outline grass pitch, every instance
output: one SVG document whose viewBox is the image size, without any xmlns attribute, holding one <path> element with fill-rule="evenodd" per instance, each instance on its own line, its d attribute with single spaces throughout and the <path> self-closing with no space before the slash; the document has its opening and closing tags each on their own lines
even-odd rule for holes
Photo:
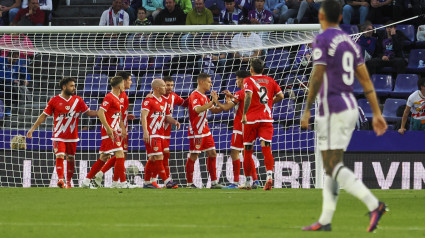
<svg viewBox="0 0 425 238">
<path fill-rule="evenodd" d="M 250 191 L 236 190 L 191 190 L 187 189 L 167 190 L 145 190 L 141 189 L 127 190 L 106 189 L 88 190 L 77 188 L 67 190 L 50 188 L 0 188 L 0 238 L 11 237 L 79 237 L 112 237 L 116 238 L 127 237 L 244 237 L 252 237 L 344 237 L 425 237 L 425 190 L 373 190 L 379 199 L 386 202 L 391 210 L 384 216 L 376 233 L 371 235 L 366 232 L 369 219 L 366 207 L 359 201 L 341 190 L 337 209 L 332 224 L 333 232 L 302 232 L 301 227 L 317 221 L 321 211 L 321 190 L 287 189 L 275 189 L 271 191 L 255 190 Z"/>
</svg>

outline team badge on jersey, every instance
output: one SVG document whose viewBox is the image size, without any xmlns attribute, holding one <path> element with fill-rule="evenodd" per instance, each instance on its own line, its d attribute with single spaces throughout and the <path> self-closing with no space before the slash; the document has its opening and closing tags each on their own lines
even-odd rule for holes
<svg viewBox="0 0 425 238">
<path fill-rule="evenodd" d="M 107 106 L 109 103 L 106 101 L 104 101 L 103 104 L 103 106 Z"/>
<path fill-rule="evenodd" d="M 116 142 L 117 146 L 121 146 L 121 142 L 117 142 L 117 144 Z"/>
<path fill-rule="evenodd" d="M 315 60 L 319 59 L 322 55 L 322 51 L 318 48 L 317 48 L 315 49 L 314 49 L 313 53 L 313 57 Z"/>
<path fill-rule="evenodd" d="M 70 109 L 70 106 L 66 106 L 65 109 L 68 110 Z"/>
<path fill-rule="evenodd" d="M 123 103 L 124 103 L 124 98 L 120 98 L 120 102 Z"/>
<path fill-rule="evenodd" d="M 149 101 L 145 101 L 144 104 L 146 107 L 149 103 Z"/>
<path fill-rule="evenodd" d="M 197 99 L 196 98 L 193 102 L 193 104 L 196 104 L 197 103 Z"/>
</svg>

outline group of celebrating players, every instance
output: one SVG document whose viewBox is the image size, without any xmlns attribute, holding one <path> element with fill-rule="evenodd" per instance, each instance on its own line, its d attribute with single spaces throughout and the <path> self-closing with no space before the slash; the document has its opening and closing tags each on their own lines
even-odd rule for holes
<svg viewBox="0 0 425 238">
<path fill-rule="evenodd" d="M 188 188 L 197 188 L 193 183 L 194 164 L 200 153 L 205 151 L 207 155 L 207 166 L 211 179 L 211 188 L 224 188 L 218 182 L 215 169 L 216 153 L 214 141 L 207 124 L 207 110 L 216 113 L 236 107 L 234 126 L 231 144 L 231 155 L 233 160 L 234 180 L 238 182 L 240 166 L 239 154 L 243 149 L 245 181 L 241 188 L 250 189 L 258 185 L 252 156 L 254 142 L 260 138 L 267 175 L 265 190 L 270 190 L 272 186 L 273 158 L 270 145 L 273 133 L 272 104 L 282 100 L 284 96 L 280 88 L 272 78 L 262 75 L 265 63 L 259 59 L 255 59 L 250 62 L 250 72 L 237 71 L 237 86 L 242 89 L 233 95 L 226 91 L 226 103 L 219 102 L 217 92 L 212 90 L 210 94 L 212 100 L 205 94 L 212 89 L 211 78 L 208 74 L 200 73 L 197 78 L 198 88 L 185 100 L 172 92 L 173 82 L 168 78 L 152 80 L 153 93 L 146 98 L 142 106 L 142 115 L 143 137 L 148 157 L 145 173 L 145 188 L 156 188 L 155 178 L 159 175 L 167 188 L 175 188 L 179 186 L 170 179 L 168 164 L 169 152 L 170 124 L 180 128 L 180 123 L 171 117 L 174 105 L 189 107 L 190 126 L 188 132 L 190 143 L 190 155 L 186 164 L 187 183 Z M 360 47 L 337 26 L 342 18 L 342 8 L 338 0 L 326 0 L 321 3 L 318 17 L 323 32 L 317 35 L 313 43 L 313 69 L 310 81 L 307 101 L 300 124 L 305 129 L 309 127 L 310 110 L 317 95 L 318 101 L 318 111 L 316 119 L 317 146 L 321 153 L 326 174 L 324 179 L 322 213 L 318 221 L 309 226 L 303 227 L 304 231 L 330 231 L 332 218 L 336 209 L 340 185 L 347 192 L 362 201 L 369 210 L 370 219 L 367 231 L 371 232 L 376 229 L 379 221 L 386 211 L 386 204 L 378 200 L 364 184 L 343 163 L 343 153 L 347 148 L 358 117 L 357 102 L 352 92 L 355 75 L 363 87 L 365 96 L 369 101 L 373 113 L 372 126 L 378 137 L 386 132 L 387 124 L 381 114 L 374 89 L 364 62 Z M 98 113 L 90 111 L 81 98 L 75 95 L 75 79 L 65 78 L 60 83 L 62 93 L 50 100 L 47 106 L 27 135 L 31 139 L 33 131 L 53 112 L 55 119 L 53 138 L 53 144 L 56 155 L 56 168 L 59 178 L 58 187 L 64 187 L 63 160 L 67 158 L 67 187 L 69 187 L 74 169 L 74 156 L 78 139 L 77 126 L 80 113 L 99 117 L 102 123 L 102 143 L 100 149 L 101 156 L 91 169 L 81 187 L 98 187 L 102 181 L 103 173 L 114 166 L 113 188 L 133 188 L 126 180 L 124 166 L 125 152 L 128 146 L 126 127 L 127 121 L 130 117 L 127 112 L 128 99 L 124 91 L 132 85 L 130 75 L 124 72 L 111 79 L 112 91 L 104 99 Z M 227 188 L 237 188 L 236 183 Z"/>
<path fill-rule="evenodd" d="M 271 149 L 271 144 L 273 133 L 272 105 L 284 98 L 283 94 L 277 83 L 271 78 L 262 74 L 264 67 L 264 61 L 255 58 L 251 63 L 250 71 L 236 71 L 237 85 L 241 90 L 232 95 L 228 90 L 222 91 L 226 96 L 226 102 L 221 103 L 217 92 L 211 89 L 212 85 L 211 76 L 205 73 L 200 73 L 197 77 L 197 87 L 186 100 L 173 92 L 174 83 L 171 77 L 158 78 L 151 81 L 152 93 L 148 94 L 142 103 L 141 120 L 143 131 L 143 140 L 145 144 L 148 160 L 145 166 L 144 188 L 160 188 L 156 182 L 158 176 L 162 179 L 166 188 L 179 188 L 178 184 L 173 181 L 170 175 L 169 162 L 170 153 L 169 149 L 172 124 L 180 130 L 180 123 L 171 116 L 176 105 L 188 107 L 190 123 L 188 131 L 190 154 L 186 164 L 187 188 L 197 188 L 193 183 L 194 166 L 199 154 L 205 151 L 207 156 L 207 167 L 211 180 L 211 189 L 232 188 L 252 189 L 260 186 L 252 157 L 254 141 L 260 137 L 267 174 L 264 190 L 271 190 L 273 181 L 272 177 L 274 161 Z M 136 188 L 126 180 L 124 164 L 128 149 L 128 136 L 127 132 L 128 120 L 132 120 L 136 117 L 128 113 L 129 101 L 125 90 L 130 88 L 132 82 L 130 72 L 118 72 L 116 76 L 110 79 L 111 91 L 104 98 L 97 112 L 90 110 L 81 97 L 75 95 L 75 78 L 64 78 L 60 81 L 59 85 L 62 90 L 60 94 L 52 98 L 31 129 L 27 132 L 27 137 L 32 138 L 33 131 L 49 116 L 54 113 L 53 146 L 56 157 L 56 169 L 58 177 L 58 188 L 71 188 L 71 182 L 75 166 L 74 158 L 78 139 L 78 124 L 79 116 L 84 113 L 91 117 L 98 117 L 101 122 L 101 145 L 99 150 L 100 156 L 82 182 L 81 187 L 86 188 L 97 188 L 102 186 L 103 175 L 114 166 L 112 188 Z M 234 182 L 226 187 L 219 183 L 216 173 L 216 152 L 215 143 L 207 123 L 207 112 L 217 113 L 231 109 L 235 106 L 235 116 L 231 146 L 231 155 L 233 162 Z M 239 156 L 242 150 L 244 158 L 244 172 L 247 179 L 244 184 L 239 185 L 239 179 L 241 163 Z M 63 159 L 67 159 L 67 173 L 65 184 Z M 210 91 L 211 99 L 205 94 Z"/>
</svg>

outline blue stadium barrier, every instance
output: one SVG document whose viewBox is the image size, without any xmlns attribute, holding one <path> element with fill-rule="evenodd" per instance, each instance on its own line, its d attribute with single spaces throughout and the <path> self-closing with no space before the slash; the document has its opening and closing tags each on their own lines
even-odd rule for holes
<svg viewBox="0 0 425 238">
<path fill-rule="evenodd" d="M 390 96 L 395 97 L 407 97 L 412 93 L 417 90 L 418 75 L 414 74 L 398 74 L 396 80 L 395 84 L 394 91 L 390 93 Z"/>
</svg>

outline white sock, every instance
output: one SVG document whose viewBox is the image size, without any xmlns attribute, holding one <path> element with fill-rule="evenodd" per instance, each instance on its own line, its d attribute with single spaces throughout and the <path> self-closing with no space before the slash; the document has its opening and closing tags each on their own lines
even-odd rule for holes
<svg viewBox="0 0 425 238">
<path fill-rule="evenodd" d="M 270 170 L 266 172 L 267 176 L 267 179 L 270 179 L 268 178 L 272 179 L 273 171 Z"/>
<path fill-rule="evenodd" d="M 339 185 L 352 195 L 356 197 L 364 203 L 370 211 L 375 210 L 379 205 L 379 201 L 363 183 L 362 181 L 355 177 L 354 173 L 349 169 L 341 164 L 343 163 L 338 163 L 335 167 L 333 172 L 332 177 L 335 178 Z"/>
<path fill-rule="evenodd" d="M 333 215 L 336 209 L 337 202 L 339 190 L 338 183 L 328 175 L 326 175 L 324 181 L 324 186 L 322 192 L 323 197 L 322 212 L 318 222 L 323 225 L 327 225 L 327 224 L 331 223 Z"/>
</svg>

